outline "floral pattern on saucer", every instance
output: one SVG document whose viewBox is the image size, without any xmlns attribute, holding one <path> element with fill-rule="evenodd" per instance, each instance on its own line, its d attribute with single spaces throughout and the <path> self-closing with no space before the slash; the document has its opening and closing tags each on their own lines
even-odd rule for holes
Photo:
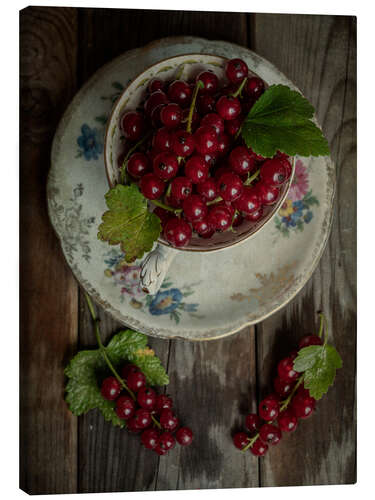
<svg viewBox="0 0 375 500">
<path fill-rule="evenodd" d="M 283 236 L 289 237 L 291 231 L 295 232 L 304 230 L 305 224 L 309 224 L 313 217 L 313 212 L 312 208 L 314 205 L 319 206 L 319 201 L 312 193 L 312 189 L 309 190 L 309 176 L 307 167 L 303 164 L 301 160 L 297 160 L 296 164 L 294 177 L 287 198 L 281 207 L 275 219 L 276 228 L 280 231 Z"/>
<path fill-rule="evenodd" d="M 185 284 L 179 288 L 175 287 L 170 279 L 166 278 L 162 285 L 160 290 L 156 295 L 152 296 L 145 294 L 140 286 L 140 275 L 141 267 L 138 265 L 129 265 L 125 262 L 123 254 L 111 249 L 105 256 L 104 262 L 107 266 L 104 272 L 105 276 L 112 279 L 115 286 L 120 288 L 121 298 L 121 302 L 129 301 L 129 303 L 133 308 L 138 309 L 155 316 L 168 315 L 170 320 L 178 324 L 183 313 L 186 313 L 192 317 L 200 319 L 205 317 L 197 313 L 199 307 L 199 303 L 189 303 L 184 301 L 184 299 L 194 294 L 194 288 L 201 282 Z"/>
<path fill-rule="evenodd" d="M 90 128 L 87 124 L 83 124 L 81 128 L 81 135 L 77 139 L 77 143 L 79 148 L 76 156 L 77 158 L 82 156 L 88 161 L 92 159 L 98 160 L 100 155 L 103 153 L 103 140 L 102 138 L 103 132 L 99 131 L 95 128 Z"/>
</svg>

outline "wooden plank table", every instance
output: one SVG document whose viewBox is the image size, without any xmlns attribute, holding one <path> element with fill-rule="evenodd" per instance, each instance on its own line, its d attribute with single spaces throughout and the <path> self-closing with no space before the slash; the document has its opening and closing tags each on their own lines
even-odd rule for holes
<svg viewBox="0 0 375 500">
<path fill-rule="evenodd" d="M 20 13 L 21 143 L 20 229 L 21 243 L 21 302 L 20 487 L 32 494 L 301 485 L 352 483 L 356 481 L 356 408 L 355 403 L 356 315 L 356 21 L 353 17 L 152 11 L 132 10 L 29 7 Z M 64 401 L 64 365 L 77 349 L 95 344 L 92 325 L 79 288 L 66 264 L 47 216 L 45 190 L 52 138 L 58 122 L 75 92 L 102 65 L 125 51 L 163 37 L 182 34 L 231 41 L 251 48 L 269 60 L 294 81 L 315 107 L 324 132 L 329 141 L 338 176 L 333 227 L 327 247 L 317 269 L 305 287 L 289 305 L 262 323 L 222 340 L 195 343 L 177 340 L 167 341 L 150 339 L 150 343 L 167 368 L 170 378 L 168 392 L 175 400 L 179 416 L 195 430 L 196 444 L 183 451 L 178 447 L 162 458 L 141 448 L 138 439 L 112 427 L 95 410 L 78 419 L 69 412 Z M 232 446 L 230 436 L 269 388 L 277 362 L 294 346 L 300 336 L 316 330 L 316 313 L 320 308 L 326 313 L 335 344 L 342 356 L 345 368 L 339 371 L 335 385 L 319 403 L 317 413 L 263 459 L 241 454 Z M 103 338 L 109 338 L 121 325 L 99 309 Z"/>
</svg>

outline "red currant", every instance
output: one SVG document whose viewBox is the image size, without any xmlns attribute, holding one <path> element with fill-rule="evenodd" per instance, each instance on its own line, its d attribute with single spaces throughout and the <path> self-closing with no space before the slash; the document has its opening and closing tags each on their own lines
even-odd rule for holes
<svg viewBox="0 0 375 500">
<path fill-rule="evenodd" d="M 279 411 L 279 401 L 275 396 L 271 395 L 262 400 L 259 405 L 259 415 L 263 420 L 268 421 L 272 421 L 278 417 Z"/>
<path fill-rule="evenodd" d="M 186 131 L 182 130 L 177 130 L 172 136 L 171 146 L 174 152 L 179 156 L 185 157 L 189 156 L 193 154 L 195 148 L 195 144 L 194 139 L 192 135 Z"/>
<path fill-rule="evenodd" d="M 151 116 L 151 114 L 155 107 L 156 107 L 162 104 L 166 104 L 168 103 L 168 99 L 165 93 L 161 90 L 157 90 L 151 94 L 145 102 L 144 104 L 144 108 L 146 115 Z"/>
<path fill-rule="evenodd" d="M 241 106 L 240 102 L 237 98 L 230 96 L 221 96 L 216 104 L 216 109 L 219 115 L 225 120 L 232 120 L 236 118 L 240 115 L 241 111 Z"/>
<path fill-rule="evenodd" d="M 138 371 L 136 372 L 130 372 L 126 378 L 126 382 L 129 388 L 130 389 L 135 392 L 139 391 L 142 388 L 146 385 L 146 378 L 145 376 L 142 372 Z"/>
<path fill-rule="evenodd" d="M 197 190 L 204 200 L 209 201 L 211 201 L 215 199 L 218 195 L 218 187 L 216 182 L 214 178 L 210 177 L 205 180 L 197 185 Z"/>
<path fill-rule="evenodd" d="M 183 210 L 185 218 L 190 222 L 197 221 L 204 218 L 207 213 L 207 208 L 206 204 L 203 200 L 199 195 L 195 195 L 191 195 L 183 201 Z"/>
<path fill-rule="evenodd" d="M 121 386 L 118 380 L 114 377 L 107 377 L 107 378 L 103 380 L 101 387 L 101 395 L 106 399 L 111 401 L 116 399 L 120 393 L 121 389 Z"/>
<path fill-rule="evenodd" d="M 235 174 L 230 172 L 231 173 L 223 173 L 218 180 L 219 191 L 219 195 L 223 198 L 223 200 L 232 202 L 233 201 L 240 197 L 243 191 L 243 184 L 239 176 Z"/>
<path fill-rule="evenodd" d="M 192 91 L 190 86 L 184 81 L 180 80 L 174 80 L 169 86 L 167 93 L 168 97 L 171 102 L 179 104 L 182 107 L 187 107 L 190 103 Z"/>
<path fill-rule="evenodd" d="M 215 93 L 218 87 L 219 80 L 215 73 L 211 71 L 203 71 L 198 74 L 196 78 L 196 82 L 201 81 L 205 87 L 201 88 L 200 87 L 200 92 L 212 94 Z"/>
<path fill-rule="evenodd" d="M 286 357 L 279 362 L 277 368 L 279 378 L 284 381 L 289 382 L 294 382 L 299 377 L 299 373 L 294 370 L 293 365 L 293 359 L 290 357 Z"/>
<path fill-rule="evenodd" d="M 197 104 L 198 111 L 203 115 L 205 115 L 214 111 L 215 107 L 215 99 L 212 95 L 208 94 L 203 94 L 198 97 Z"/>
<path fill-rule="evenodd" d="M 291 432 L 295 430 L 297 426 L 298 420 L 291 409 L 292 408 L 288 408 L 279 414 L 278 419 L 278 424 L 281 431 L 287 432 Z"/>
<path fill-rule="evenodd" d="M 153 168 L 155 175 L 159 178 L 163 180 L 169 180 L 176 176 L 179 166 L 177 158 L 175 155 L 168 152 L 161 152 L 154 158 L 153 163 Z"/>
<path fill-rule="evenodd" d="M 239 210 L 248 214 L 258 211 L 261 207 L 260 201 L 256 191 L 253 187 L 249 186 L 244 186 L 241 195 L 234 202 L 234 207 Z"/>
<path fill-rule="evenodd" d="M 255 187 L 254 189 L 256 189 L 260 200 L 263 205 L 272 205 L 276 203 L 279 197 L 280 193 L 279 188 L 270 185 L 263 182 L 259 182 Z"/>
<path fill-rule="evenodd" d="M 191 238 L 192 234 L 192 230 L 189 224 L 185 221 L 177 217 L 172 217 L 166 224 L 164 230 L 164 235 L 167 241 L 176 247 L 180 247 L 184 246 L 188 244 Z"/>
<path fill-rule="evenodd" d="M 141 407 L 148 410 L 153 410 L 155 406 L 156 402 L 156 394 L 154 390 L 148 387 L 143 387 L 138 391 L 137 396 L 137 401 L 140 407 Z"/>
<path fill-rule="evenodd" d="M 148 86 L 147 88 L 149 93 L 152 93 L 159 90 L 163 90 L 164 88 L 164 81 L 160 79 L 156 78 L 153 78 L 153 79 L 149 81 Z"/>
<path fill-rule="evenodd" d="M 310 416 L 315 408 L 316 400 L 310 396 L 309 391 L 301 387 L 294 396 L 291 403 L 291 408 L 294 414 L 298 418 L 306 418 Z"/>
<path fill-rule="evenodd" d="M 227 77 L 232 84 L 237 84 L 241 83 L 244 78 L 248 75 L 248 67 L 246 63 L 242 60 L 238 58 L 236 58 L 228 61 L 225 66 L 225 72 Z"/>
<path fill-rule="evenodd" d="M 263 210 L 261 206 L 259 209 L 253 212 L 245 214 L 245 218 L 248 220 L 252 222 L 256 222 L 261 219 L 263 215 Z"/>
<path fill-rule="evenodd" d="M 175 439 L 171 432 L 165 431 L 159 435 L 158 444 L 159 447 L 166 450 L 172 449 L 175 445 Z"/>
<path fill-rule="evenodd" d="M 248 443 L 249 442 L 249 438 L 247 434 L 243 432 L 237 432 L 233 437 L 233 442 L 236 448 L 237 448 L 242 450 Z"/>
<path fill-rule="evenodd" d="M 299 349 L 313 345 L 322 345 L 323 343 L 322 339 L 318 336 L 314 335 L 310 335 L 303 337 L 299 342 Z"/>
<path fill-rule="evenodd" d="M 163 128 L 158 129 L 154 135 L 152 141 L 152 145 L 155 150 L 162 151 L 166 151 L 170 150 L 171 146 L 171 136 L 170 131 L 165 127 L 161 127 Z"/>
<path fill-rule="evenodd" d="M 187 446 L 191 444 L 193 440 L 193 434 L 192 430 L 188 427 L 184 426 L 186 427 L 181 427 L 177 430 L 176 435 L 176 440 L 179 444 L 183 446 Z"/>
<path fill-rule="evenodd" d="M 127 170 L 131 176 L 137 179 L 141 177 L 150 170 L 150 162 L 148 157 L 144 153 L 138 152 L 134 152 L 130 157 L 127 164 Z"/>
<path fill-rule="evenodd" d="M 126 395 L 121 395 L 116 401 L 116 408 L 115 410 L 118 417 L 126 420 L 130 418 L 134 415 L 135 411 L 135 404 L 133 400 L 130 396 Z"/>
<path fill-rule="evenodd" d="M 225 129 L 226 133 L 230 136 L 235 136 L 238 132 L 241 127 L 243 119 L 243 117 L 242 116 L 238 116 L 238 117 L 228 121 L 225 121 Z"/>
<path fill-rule="evenodd" d="M 286 181 L 287 177 L 287 173 L 282 163 L 277 159 L 272 159 L 266 161 L 262 166 L 260 170 L 260 179 L 264 182 L 272 186 L 278 187 L 282 185 Z"/>
<path fill-rule="evenodd" d="M 274 386 L 275 391 L 279 396 L 283 398 L 288 396 L 291 392 L 295 384 L 295 383 L 288 380 L 284 380 L 278 377 L 276 377 L 273 384 Z"/>
<path fill-rule="evenodd" d="M 221 232 L 227 230 L 231 226 L 232 218 L 230 210 L 222 206 L 215 205 L 209 208 L 209 212 L 207 216 L 207 222 L 217 231 Z"/>
<path fill-rule="evenodd" d="M 151 425 L 152 421 L 150 412 L 145 409 L 141 408 L 137 410 L 136 411 L 133 418 L 134 420 L 135 425 L 139 430 L 145 429 Z"/>
<path fill-rule="evenodd" d="M 208 126 L 200 126 L 197 130 L 194 135 L 195 145 L 196 145 L 196 149 L 201 155 L 205 155 L 206 153 L 210 153 L 218 151 L 218 141 L 216 131 L 214 127 Z"/>
<path fill-rule="evenodd" d="M 153 211 L 154 214 L 158 216 L 161 222 L 163 228 L 168 220 L 172 217 L 172 213 L 171 212 L 160 207 L 156 207 Z"/>
<path fill-rule="evenodd" d="M 218 137 L 218 152 L 221 157 L 226 155 L 230 149 L 231 141 L 230 137 L 227 134 L 223 133 Z"/>
<path fill-rule="evenodd" d="M 211 237 L 214 232 L 214 230 L 206 219 L 202 219 L 193 222 L 193 230 L 198 234 L 201 236 Z"/>
<path fill-rule="evenodd" d="M 198 184 L 204 182 L 208 177 L 209 172 L 209 168 L 203 157 L 198 155 L 194 155 L 186 162 L 185 169 L 185 174 L 194 184 Z"/>
<path fill-rule="evenodd" d="M 247 173 L 254 168 L 255 162 L 249 153 L 248 149 L 243 146 L 238 146 L 232 150 L 229 156 L 229 162 L 230 166 L 234 172 L 240 175 Z"/>
<path fill-rule="evenodd" d="M 171 185 L 171 194 L 175 200 L 183 200 L 185 199 L 191 194 L 192 190 L 192 180 L 187 177 L 182 177 L 184 176 L 180 177 L 177 177 L 172 180 Z"/>
<path fill-rule="evenodd" d="M 246 94 L 250 97 L 255 100 L 259 98 L 265 90 L 265 86 L 263 80 L 257 77 L 253 77 L 249 78 L 245 85 L 244 92 Z"/>
<path fill-rule="evenodd" d="M 268 450 L 268 445 L 264 443 L 258 438 L 254 443 L 250 449 L 251 453 L 256 456 L 261 456 L 265 455 Z"/>
<path fill-rule="evenodd" d="M 139 140 L 145 129 L 145 123 L 143 115 L 141 113 L 134 111 L 129 111 L 122 116 L 121 121 L 121 129 L 124 135 L 127 139 L 131 141 L 135 141 Z"/>
<path fill-rule="evenodd" d="M 163 409 L 160 415 L 160 423 L 163 429 L 170 431 L 174 431 L 177 427 L 179 423 L 178 418 L 174 415 L 172 411 L 168 409 Z"/>
<path fill-rule="evenodd" d="M 155 408 L 157 412 L 161 412 L 164 409 L 171 409 L 173 405 L 172 399 L 166 395 L 162 394 L 161 395 L 157 395 L 156 399 Z"/>
<path fill-rule="evenodd" d="M 260 418 L 257 414 L 252 413 L 247 415 L 245 421 L 245 425 L 249 431 L 253 434 L 255 434 L 260 428 L 262 424 L 262 422 Z"/>
<path fill-rule="evenodd" d="M 146 198 L 151 200 L 160 198 L 164 191 L 165 185 L 163 181 L 153 173 L 150 173 L 143 176 L 140 181 L 140 188 L 142 193 Z"/>
<path fill-rule="evenodd" d="M 223 134 L 224 130 L 224 122 L 222 118 L 216 113 L 208 113 L 202 118 L 201 122 L 201 126 L 210 126 L 214 128 L 216 132 L 217 135 Z"/>
<path fill-rule="evenodd" d="M 259 436 L 262 441 L 267 444 L 275 445 L 278 444 L 282 436 L 281 432 L 279 428 L 273 425 L 265 423 L 260 429 L 259 432 Z"/>
<path fill-rule="evenodd" d="M 153 449 L 156 447 L 159 437 L 159 432 L 154 429 L 150 428 L 143 431 L 141 437 L 141 441 L 145 448 L 149 449 Z"/>
</svg>

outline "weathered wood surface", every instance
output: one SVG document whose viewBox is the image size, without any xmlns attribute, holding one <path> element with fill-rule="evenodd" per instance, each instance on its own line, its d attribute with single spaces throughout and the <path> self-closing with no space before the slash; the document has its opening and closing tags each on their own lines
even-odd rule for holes
<svg viewBox="0 0 375 500">
<path fill-rule="evenodd" d="M 22 383 L 21 400 L 21 487 L 31 493 L 127 491 L 348 483 L 355 482 L 355 362 L 356 290 L 355 255 L 356 67 L 355 21 L 351 18 L 328 16 L 247 15 L 242 14 L 93 9 L 33 8 L 21 12 L 21 46 L 26 58 L 21 69 L 21 108 L 22 128 L 21 175 L 26 182 L 21 187 L 22 272 L 28 277 L 21 281 L 22 330 L 21 335 Z M 330 241 L 318 268 L 304 290 L 282 311 L 261 324 L 226 339 L 199 343 L 150 339 L 150 343 L 167 367 L 171 381 L 167 391 L 175 400 L 180 419 L 195 430 L 196 445 L 184 450 L 177 448 L 162 458 L 140 448 L 138 439 L 112 427 L 95 411 L 77 419 L 69 414 L 62 399 L 63 385 L 63 363 L 76 347 L 91 346 L 95 343 L 87 308 L 63 260 L 45 213 L 45 177 L 48 169 L 50 144 L 57 121 L 75 91 L 101 66 L 123 52 L 162 37 L 182 34 L 227 40 L 252 48 L 273 62 L 295 82 L 316 107 L 318 116 L 331 145 L 339 175 L 334 224 Z M 275 364 L 302 333 L 313 331 L 318 308 L 326 312 L 345 365 L 328 397 L 319 403 L 317 414 L 264 459 L 241 455 L 230 443 L 230 434 L 242 424 L 244 415 L 255 408 L 258 399 L 270 385 Z M 99 309 L 103 339 L 107 338 L 121 326 Z M 60 61 L 53 80 L 48 71 Z M 47 372 L 50 378 L 48 387 L 41 386 Z M 29 380 L 37 383 L 30 390 Z"/>
<path fill-rule="evenodd" d="M 75 9 L 61 9 L 27 8 L 20 13 L 20 93 L 21 97 L 20 116 L 21 125 L 20 136 L 20 220 L 20 389 L 20 487 L 35 494 L 75 492 L 77 487 L 77 420 L 69 412 L 63 400 L 64 386 L 63 366 L 76 350 L 78 318 L 78 302 L 77 285 L 63 257 L 58 242 L 48 218 L 45 193 L 47 175 L 50 165 L 50 154 L 51 142 L 59 119 L 76 92 L 77 14 Z"/>
</svg>

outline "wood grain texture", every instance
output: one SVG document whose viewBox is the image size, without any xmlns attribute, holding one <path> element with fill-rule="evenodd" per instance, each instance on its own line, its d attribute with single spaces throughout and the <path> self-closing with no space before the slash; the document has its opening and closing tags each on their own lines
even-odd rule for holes
<svg viewBox="0 0 375 500">
<path fill-rule="evenodd" d="M 58 241 L 53 231 L 47 215 L 46 200 L 46 179 L 50 164 L 50 147 L 54 131 L 63 111 L 75 93 L 76 43 L 77 32 L 76 13 L 74 9 L 28 8 L 20 12 L 20 117 L 21 121 L 20 148 L 20 313 L 20 487 L 30 494 L 54 493 L 70 493 L 76 491 L 77 463 L 76 419 L 69 411 L 63 399 L 64 385 L 64 365 L 76 348 L 78 314 L 77 305 L 77 286 L 62 256 Z"/>
<path fill-rule="evenodd" d="M 355 396 L 356 302 L 356 107 L 356 47 L 355 18 L 330 16 L 257 15 L 255 22 L 255 47 L 257 52 L 275 64 L 294 81 L 316 108 L 318 118 L 329 141 L 338 176 L 333 228 L 327 247 L 316 271 L 300 294 L 285 308 L 257 327 L 259 379 L 262 397 L 271 389 L 270 382 L 275 374 L 275 363 L 288 353 L 302 335 L 316 331 L 316 311 L 323 310 L 328 318 L 332 341 L 343 358 L 344 368 L 339 370 L 335 384 L 318 404 L 315 416 L 301 424 L 295 433 L 288 437 L 261 462 L 260 485 L 267 486 L 355 483 L 356 477 L 356 419 Z M 280 37 L 269 37 L 276 29 Z M 285 453 L 288 457 L 285 468 Z"/>
</svg>

